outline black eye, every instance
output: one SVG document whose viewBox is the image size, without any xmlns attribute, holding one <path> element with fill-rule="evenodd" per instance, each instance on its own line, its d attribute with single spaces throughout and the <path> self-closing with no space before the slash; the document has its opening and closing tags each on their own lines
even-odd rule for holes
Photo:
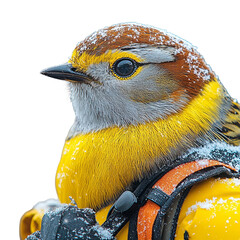
<svg viewBox="0 0 240 240">
<path fill-rule="evenodd" d="M 117 60 L 113 65 L 113 67 L 112 67 L 115 74 L 116 74 L 120 77 L 128 77 L 132 75 L 136 70 L 137 68 L 137 64 L 134 60 L 126 58 L 124 58 Z"/>
</svg>

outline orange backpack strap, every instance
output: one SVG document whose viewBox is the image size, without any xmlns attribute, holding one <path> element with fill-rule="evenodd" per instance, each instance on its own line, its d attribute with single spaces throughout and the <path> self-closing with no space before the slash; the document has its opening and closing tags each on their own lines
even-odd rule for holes
<svg viewBox="0 0 240 240">
<path fill-rule="evenodd" d="M 129 239 L 147 240 L 154 239 L 161 239 L 161 228 L 162 220 L 168 208 L 178 194 L 184 190 L 190 187 L 194 184 L 201 181 L 205 180 L 211 177 L 216 176 L 223 174 L 228 176 L 232 176 L 238 172 L 237 170 L 229 165 L 220 162 L 215 160 L 208 160 L 204 159 L 191 162 L 184 163 L 172 169 L 166 173 L 155 183 L 150 191 L 147 195 L 147 201 L 139 210 L 137 218 L 137 234 L 130 236 Z M 153 231 L 154 229 L 154 225 L 158 218 L 157 230 Z"/>
</svg>

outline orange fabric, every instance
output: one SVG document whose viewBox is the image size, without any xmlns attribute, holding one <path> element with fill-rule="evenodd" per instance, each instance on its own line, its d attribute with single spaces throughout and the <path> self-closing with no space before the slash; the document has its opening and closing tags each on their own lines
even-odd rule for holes
<svg viewBox="0 0 240 240">
<path fill-rule="evenodd" d="M 140 208 L 138 216 L 137 228 L 138 238 L 140 240 L 148 240 L 152 239 L 152 230 L 155 219 L 160 208 L 158 205 L 149 200 L 148 200 L 146 204 L 142 207 Z"/>
<path fill-rule="evenodd" d="M 176 167 L 168 172 L 160 179 L 154 184 L 153 188 L 159 188 L 167 194 L 170 195 L 175 189 L 180 182 L 190 175 L 200 170 L 215 166 L 224 166 L 234 171 L 238 171 L 232 167 L 228 165 L 215 160 L 207 160 L 203 159 L 197 161 L 185 163 Z M 138 240 L 148 240 L 152 239 L 152 231 L 155 219 L 160 208 L 158 205 L 149 200 L 144 206 L 140 208 L 138 217 L 137 230 L 138 236 Z"/>
</svg>

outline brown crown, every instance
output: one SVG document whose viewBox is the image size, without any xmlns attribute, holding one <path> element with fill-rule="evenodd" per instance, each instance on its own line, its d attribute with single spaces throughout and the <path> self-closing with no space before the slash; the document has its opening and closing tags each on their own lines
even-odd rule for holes
<svg viewBox="0 0 240 240">
<path fill-rule="evenodd" d="M 189 95 L 194 95 L 198 94 L 203 85 L 210 80 L 214 79 L 214 74 L 210 67 L 208 66 L 203 58 L 192 45 L 184 40 L 162 30 L 142 25 L 134 24 L 119 24 L 105 28 L 93 33 L 80 43 L 76 48 L 80 56 L 84 52 L 85 52 L 91 55 L 100 55 L 104 53 L 108 50 L 121 49 L 121 48 L 135 44 L 143 44 L 161 46 L 170 46 L 176 49 L 175 53 L 177 61 L 176 62 L 162 63 L 161 66 L 169 70 L 178 81 L 179 79 L 179 84 L 191 94 Z"/>
</svg>

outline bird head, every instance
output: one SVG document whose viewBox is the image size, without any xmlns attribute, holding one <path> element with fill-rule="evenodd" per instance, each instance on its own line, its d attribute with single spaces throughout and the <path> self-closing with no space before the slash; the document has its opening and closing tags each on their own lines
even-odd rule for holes
<svg viewBox="0 0 240 240">
<path fill-rule="evenodd" d="M 167 118 L 171 115 L 181 112 L 193 99 L 200 95 L 204 88 L 212 81 L 217 81 L 212 69 L 205 62 L 203 58 L 192 45 L 182 39 L 170 34 L 165 31 L 138 24 L 118 24 L 100 30 L 94 33 L 78 44 L 74 50 L 72 56 L 67 64 L 62 65 L 44 70 L 42 73 L 48 76 L 69 81 L 70 93 L 73 106 L 76 116 L 75 123 L 69 133 L 69 137 L 81 132 L 85 133 L 113 126 L 126 126 L 131 124 L 135 125 Z"/>
</svg>

